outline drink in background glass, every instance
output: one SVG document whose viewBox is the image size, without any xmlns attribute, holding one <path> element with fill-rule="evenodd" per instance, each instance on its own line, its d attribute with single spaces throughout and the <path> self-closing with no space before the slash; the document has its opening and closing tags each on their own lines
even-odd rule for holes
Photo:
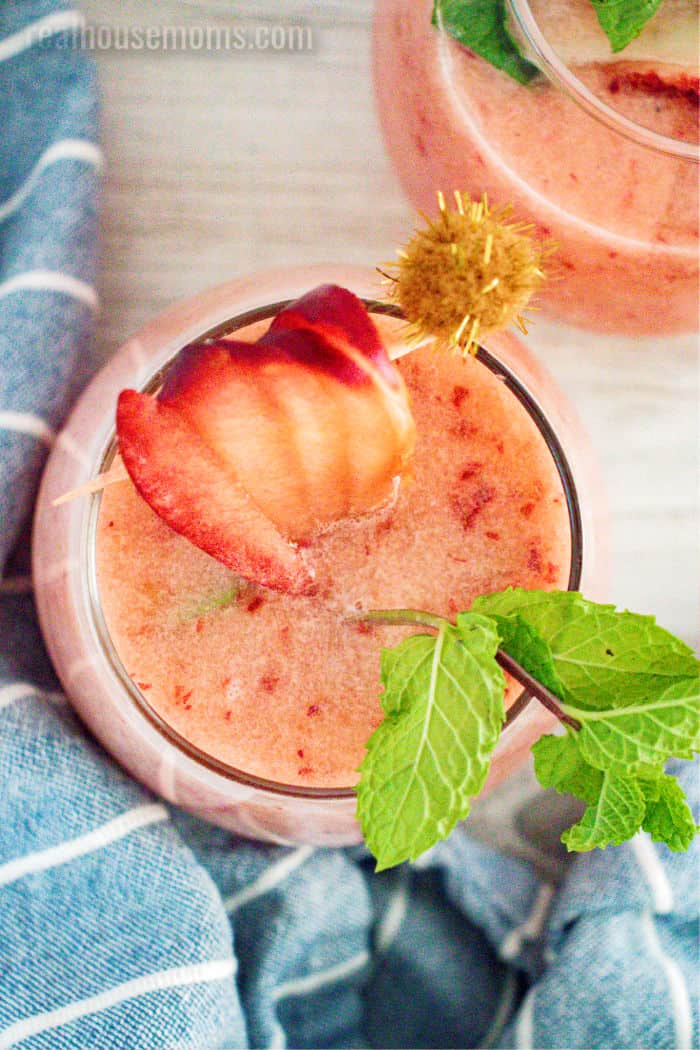
<svg viewBox="0 0 700 1050">
<path fill-rule="evenodd" d="M 589 40 L 596 35 L 595 14 L 590 0 L 551 5 L 542 0 L 507 0 L 511 26 L 529 56 L 548 74 L 522 85 L 431 24 L 432 0 L 378 0 L 374 28 L 374 71 L 376 98 L 386 143 L 406 193 L 417 209 L 435 214 L 435 191 L 467 190 L 475 198 L 486 192 L 493 206 L 513 204 L 515 218 L 534 221 L 540 233 L 554 241 L 558 249 L 550 264 L 554 274 L 537 300 L 549 313 L 573 324 L 630 335 L 674 333 L 695 330 L 698 319 L 698 136 L 697 65 L 687 72 L 668 66 L 662 79 L 653 64 L 625 60 L 625 50 L 613 58 L 601 29 L 593 53 Z M 662 5 L 655 21 L 668 18 Z"/>
<path fill-rule="evenodd" d="M 328 267 L 273 273 L 221 286 L 174 307 L 131 339 L 85 391 L 52 455 L 40 493 L 35 529 L 34 569 L 41 624 L 57 670 L 78 712 L 112 754 L 139 779 L 171 801 L 244 835 L 277 841 L 335 845 L 358 841 L 353 789 L 366 740 L 380 719 L 379 653 L 410 630 L 347 622 L 347 613 L 374 607 L 420 607 L 452 617 L 478 594 L 509 586 L 583 588 L 594 598 L 605 580 L 606 525 L 590 450 L 565 398 L 520 342 L 507 333 L 495 336 L 477 361 L 422 348 L 398 362 L 410 392 L 418 434 L 413 480 L 404 479 L 394 508 L 338 524 L 314 543 L 317 594 L 298 598 L 247 583 L 169 528 L 147 507 L 128 480 L 110 485 L 103 493 L 54 507 L 51 500 L 107 468 L 116 452 L 113 409 L 123 387 L 157 390 L 164 368 L 182 347 L 213 332 L 256 340 L 283 303 L 324 282 L 339 283 L 371 302 L 381 292 L 371 271 Z M 494 761 L 490 787 L 518 765 L 550 716 L 527 702 L 513 682 L 509 691 L 512 722 L 505 730 Z M 375 307 L 372 315 L 387 339 L 397 339 L 401 321 Z"/>
</svg>

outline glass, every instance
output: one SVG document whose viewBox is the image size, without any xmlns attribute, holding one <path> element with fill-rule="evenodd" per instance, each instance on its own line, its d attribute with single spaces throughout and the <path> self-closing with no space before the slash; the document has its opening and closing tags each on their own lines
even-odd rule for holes
<svg viewBox="0 0 700 1050">
<path fill-rule="evenodd" d="M 325 280 L 351 287 L 373 310 L 392 310 L 376 303 L 380 292 L 375 273 L 355 268 L 326 267 L 265 274 L 221 286 L 179 304 L 147 326 L 124 345 L 83 394 L 49 460 L 37 506 L 34 539 L 34 572 L 38 607 L 45 639 L 58 673 L 75 708 L 102 743 L 127 770 L 156 792 L 208 820 L 247 836 L 280 843 L 307 843 L 331 846 L 360 841 L 353 789 L 299 787 L 267 781 L 233 768 L 200 751 L 163 721 L 129 678 L 115 650 L 101 612 L 95 568 L 95 526 L 100 496 L 85 497 L 55 508 L 51 500 L 100 473 L 114 455 L 114 407 L 119 390 L 128 387 L 155 390 L 164 367 L 187 343 L 239 328 L 276 313 L 281 305 Z M 512 335 L 500 335 L 479 352 L 482 363 L 502 378 L 533 418 L 555 461 L 567 503 L 571 532 L 570 588 L 582 587 L 594 598 L 605 584 L 607 522 L 590 448 L 567 401 L 529 353 Z M 493 787 L 523 760 L 533 739 L 547 727 L 551 716 L 524 696 L 516 700 L 496 755 L 488 787 Z"/>
<path fill-rule="evenodd" d="M 374 73 L 377 104 L 387 146 L 405 191 L 416 208 L 435 213 L 435 191 L 467 190 L 476 198 L 486 192 L 493 205 L 512 204 L 516 218 L 535 222 L 538 232 L 558 247 L 550 263 L 551 277 L 539 300 L 546 311 L 564 321 L 606 332 L 640 336 L 692 331 L 697 327 L 698 265 L 697 97 L 691 92 L 638 92 L 625 85 L 630 65 L 591 63 L 568 68 L 541 29 L 528 0 L 508 0 L 511 25 L 526 54 L 547 75 L 523 86 L 431 25 L 432 0 L 378 0 L 374 26 Z"/>
</svg>

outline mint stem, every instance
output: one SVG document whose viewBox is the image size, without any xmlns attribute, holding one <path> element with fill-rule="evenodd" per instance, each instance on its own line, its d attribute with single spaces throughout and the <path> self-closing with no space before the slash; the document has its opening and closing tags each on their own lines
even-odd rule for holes
<svg viewBox="0 0 700 1050">
<path fill-rule="evenodd" d="M 420 625 L 428 627 L 437 631 L 446 625 L 453 626 L 448 619 L 421 610 L 405 609 L 372 609 L 374 610 L 361 611 L 347 615 L 346 619 L 353 621 L 366 622 L 376 622 L 392 625 Z"/>
<path fill-rule="evenodd" d="M 560 706 L 561 702 L 557 696 L 551 692 L 506 652 L 499 648 L 496 654 L 496 659 L 501 667 L 515 678 L 530 693 L 534 696 L 563 723 L 577 731 L 581 729 L 581 723 L 564 712 Z"/>
<path fill-rule="evenodd" d="M 581 724 L 562 710 L 559 698 L 534 677 L 505 651 L 499 648 L 496 654 L 496 659 L 500 666 L 521 684 L 525 690 L 533 696 L 562 722 L 577 731 L 581 729 Z M 423 611 L 408 609 L 376 609 L 349 614 L 346 618 L 352 621 L 372 622 L 393 625 L 423 626 L 438 631 L 446 625 L 451 625 L 448 619 Z"/>
</svg>

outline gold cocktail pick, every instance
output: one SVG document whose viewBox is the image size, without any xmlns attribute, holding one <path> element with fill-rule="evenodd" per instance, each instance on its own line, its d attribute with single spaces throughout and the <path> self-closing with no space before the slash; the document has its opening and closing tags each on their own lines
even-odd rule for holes
<svg viewBox="0 0 700 1050">
<path fill-rule="evenodd" d="M 448 208 L 443 192 L 437 191 L 439 215 L 435 220 L 424 216 L 426 227 L 417 230 L 405 246 L 398 250 L 394 273 L 378 269 L 388 286 L 387 301 L 400 306 L 408 322 L 408 328 L 403 334 L 406 351 L 432 337 L 437 344 L 466 355 L 476 353 L 479 338 L 514 322 L 525 335 L 527 330 L 522 314 L 545 279 L 544 261 L 555 249 L 554 244 L 537 242 L 530 234 L 535 224 L 510 222 L 510 205 L 492 212 L 485 194 L 480 201 L 474 201 L 459 191 L 454 192 L 455 208 Z"/>
</svg>

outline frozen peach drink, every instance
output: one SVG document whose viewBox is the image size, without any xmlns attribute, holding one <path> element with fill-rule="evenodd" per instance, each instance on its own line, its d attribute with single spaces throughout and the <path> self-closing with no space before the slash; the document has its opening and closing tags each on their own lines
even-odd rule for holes
<svg viewBox="0 0 700 1050">
<path fill-rule="evenodd" d="M 430 609 L 451 618 L 478 595 L 507 587 L 597 589 L 605 570 L 593 468 L 587 446 L 561 393 L 515 338 L 500 332 L 477 357 L 464 358 L 425 346 L 386 366 L 378 346 L 400 344 L 405 326 L 387 307 L 372 305 L 377 283 L 367 271 L 328 268 L 231 283 L 176 307 L 134 337 L 85 393 L 53 455 L 42 489 L 35 534 L 35 573 L 43 629 L 56 666 L 79 712 L 112 753 L 133 773 L 161 794 L 215 822 L 254 837 L 332 845 L 358 840 L 353 791 L 367 739 L 380 721 L 379 650 L 414 632 L 407 628 L 354 621 L 356 613 L 379 607 Z M 357 454 L 340 434 L 375 433 L 375 412 L 389 407 L 390 422 L 364 445 L 338 492 L 324 480 L 319 495 L 309 474 L 299 493 L 283 474 L 295 472 L 296 445 L 279 445 L 283 470 L 269 472 L 245 426 L 237 431 L 236 455 L 256 500 L 242 504 L 226 479 L 209 487 L 222 461 L 178 435 L 177 426 L 196 426 L 216 450 L 230 447 L 231 429 L 222 434 L 211 399 L 249 397 L 236 383 L 260 362 L 283 386 L 300 363 L 325 392 L 335 382 L 338 397 L 321 430 L 311 432 L 300 389 L 286 388 L 298 426 L 314 444 L 314 471 Z M 521 688 L 512 682 L 506 701 L 514 710 L 496 754 L 491 784 L 517 765 L 550 716 L 525 705 Z M 55 507 L 51 500 L 86 477 L 125 462 L 132 477 L 109 484 L 100 494 Z M 255 382 L 250 406 L 279 422 L 279 389 Z M 330 298 L 363 312 L 344 315 L 342 340 L 318 304 Z M 310 535 L 303 517 L 321 498 L 326 522 Z M 255 527 L 270 491 L 274 529 Z M 296 542 L 277 547 L 274 530 L 289 523 Z M 320 279 L 343 281 L 343 288 L 327 285 L 284 307 Z M 200 498 L 214 508 L 204 524 L 198 517 Z M 164 471 L 159 458 L 166 446 L 177 451 Z M 364 293 L 370 314 L 349 291 Z M 119 446 L 113 430 L 116 400 Z"/>
<path fill-rule="evenodd" d="M 410 395 L 417 435 L 411 480 L 401 484 L 396 501 L 382 511 L 336 524 L 314 543 L 315 594 L 295 597 L 241 580 L 166 525 L 139 496 L 129 480 L 109 487 L 102 496 L 97 533 L 97 568 L 101 602 L 112 639 L 128 673 L 158 714 L 193 745 L 223 762 L 270 781 L 324 787 L 354 785 L 366 741 L 379 720 L 378 653 L 402 629 L 347 622 L 347 611 L 382 607 L 431 609 L 450 617 L 479 595 L 509 586 L 567 589 L 571 563 L 571 526 L 559 472 L 542 435 L 527 410 L 486 364 L 424 349 L 406 356 L 399 365 Z M 383 330 L 398 328 L 401 322 L 378 317 Z M 236 338 L 255 336 L 248 328 Z"/>
<path fill-rule="evenodd" d="M 376 100 L 387 144 L 403 186 L 413 204 L 422 211 L 435 212 L 435 190 L 466 190 L 500 204 L 511 203 L 518 219 L 530 220 L 558 246 L 552 268 L 555 276 L 539 297 L 544 308 L 566 321 L 600 330 L 634 335 L 695 330 L 698 317 L 698 176 L 696 147 L 698 136 L 697 19 L 693 5 L 680 0 L 666 0 L 653 21 L 628 48 L 613 56 L 589 1 L 509 0 L 509 31 L 520 34 L 523 53 L 542 65 L 535 48 L 543 47 L 547 71 L 522 84 L 431 22 L 433 0 L 379 0 L 376 8 L 374 58 Z M 434 8 L 457 20 L 460 5 L 443 0 Z M 673 62 L 675 50 L 684 55 Z"/>
</svg>

